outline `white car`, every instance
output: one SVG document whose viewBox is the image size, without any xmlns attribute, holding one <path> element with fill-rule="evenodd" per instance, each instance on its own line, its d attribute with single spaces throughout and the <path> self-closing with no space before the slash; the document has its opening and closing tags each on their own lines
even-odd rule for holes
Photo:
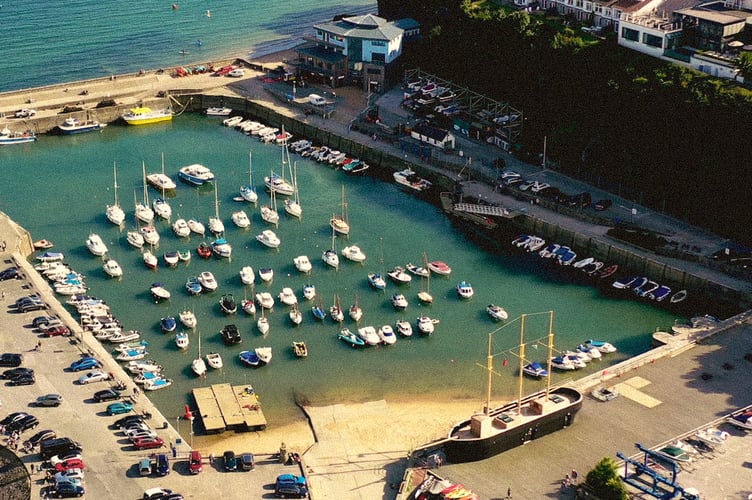
<svg viewBox="0 0 752 500">
<path fill-rule="evenodd" d="M 537 193 L 547 188 L 551 187 L 550 184 L 543 182 L 538 182 L 536 181 L 530 188 L 531 193 L 532 192 Z"/>
<path fill-rule="evenodd" d="M 56 455 L 50 458 L 50 465 L 54 466 L 59 463 L 69 460 L 74 459 L 82 460 L 82 455 L 79 453 L 72 453 L 68 452 L 61 455 Z"/>
<path fill-rule="evenodd" d="M 29 109 L 25 108 L 15 112 L 15 117 L 18 118 L 28 118 L 34 116 L 37 112 L 33 109 Z"/>
<path fill-rule="evenodd" d="M 97 382 L 109 380 L 110 376 L 109 374 L 101 370 L 94 370 L 83 375 L 78 379 L 78 383 L 82 385 Z"/>
<path fill-rule="evenodd" d="M 522 191 L 525 191 L 529 189 L 538 182 L 536 181 L 528 180 L 518 185 L 518 189 Z"/>
<path fill-rule="evenodd" d="M 140 431 L 150 431 L 151 429 L 147 423 L 141 422 L 136 422 L 138 423 L 133 423 L 126 426 L 119 428 L 125 435 L 129 435 L 129 433 L 134 433 Z"/>
<path fill-rule="evenodd" d="M 72 482 L 79 481 L 79 482 L 84 479 L 84 471 L 79 468 L 73 468 L 65 471 L 57 472 L 55 475 L 55 479 L 57 482 L 62 481 L 68 481 Z"/>
<path fill-rule="evenodd" d="M 153 430 L 149 429 L 130 429 L 125 434 L 131 441 L 135 440 L 139 438 L 149 437 L 150 438 L 157 437 L 157 433 Z"/>
</svg>

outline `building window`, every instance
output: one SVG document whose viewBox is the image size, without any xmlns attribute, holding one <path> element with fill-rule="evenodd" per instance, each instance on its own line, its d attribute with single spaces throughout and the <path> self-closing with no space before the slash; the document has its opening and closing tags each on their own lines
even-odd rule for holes
<svg viewBox="0 0 752 500">
<path fill-rule="evenodd" d="M 622 30 L 622 38 L 626 39 L 627 40 L 636 42 L 639 41 L 639 32 L 636 30 L 625 27 L 623 27 Z"/>
<path fill-rule="evenodd" d="M 385 61 L 385 54 L 379 53 L 372 53 L 371 56 L 371 61 L 373 62 L 377 62 L 384 63 Z"/>
<path fill-rule="evenodd" d="M 643 33 L 643 43 L 648 46 L 658 48 L 662 48 L 662 43 L 663 39 L 661 37 L 657 36 L 647 33 Z"/>
<path fill-rule="evenodd" d="M 370 42 L 372 46 L 379 47 L 387 46 L 385 41 L 375 40 L 371 40 Z"/>
</svg>

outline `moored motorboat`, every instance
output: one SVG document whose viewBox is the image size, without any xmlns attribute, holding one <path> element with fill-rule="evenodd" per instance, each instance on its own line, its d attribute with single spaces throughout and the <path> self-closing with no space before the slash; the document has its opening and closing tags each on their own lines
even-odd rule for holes
<svg viewBox="0 0 752 500">
<path fill-rule="evenodd" d="M 491 318 L 498 321 L 503 321 L 508 319 L 508 314 L 506 310 L 502 307 L 494 304 L 490 304 L 486 307 L 486 311 Z"/>
<path fill-rule="evenodd" d="M 245 285 L 252 285 L 255 280 L 255 274 L 253 268 L 250 266 L 244 266 L 240 271 L 240 275 L 241 283 Z"/>
<path fill-rule="evenodd" d="M 390 279 L 399 285 L 407 284 L 411 282 L 412 278 L 409 274 L 406 273 L 404 268 L 400 266 L 397 266 L 387 273 Z"/>
<path fill-rule="evenodd" d="M 113 259 L 107 259 L 103 265 L 103 269 L 106 274 L 111 277 L 119 278 L 123 275 L 123 271 L 121 267 L 117 261 Z"/>
<path fill-rule="evenodd" d="M 153 173 L 146 175 L 146 182 L 157 190 L 161 193 L 166 192 L 170 192 L 175 190 L 177 186 L 175 182 L 168 176 L 162 172 L 157 173 Z"/>
<path fill-rule="evenodd" d="M 306 255 L 301 255 L 294 258 L 293 261 L 296 268 L 299 272 L 308 274 L 312 269 L 312 265 L 309 259 Z"/>
<path fill-rule="evenodd" d="M 387 345 L 392 345 L 396 343 L 397 339 L 394 330 L 391 325 L 383 325 L 377 330 L 377 334 L 380 336 L 381 342 Z"/>
<path fill-rule="evenodd" d="M 180 168 L 178 175 L 180 179 L 189 184 L 196 186 L 200 186 L 206 183 L 213 182 L 215 178 L 215 176 L 209 168 L 200 164 L 192 164 Z"/>
<path fill-rule="evenodd" d="M 435 325 L 440 321 L 426 316 L 420 316 L 417 320 L 417 326 L 418 332 L 422 335 L 429 335 L 433 334 L 435 330 Z"/>
<path fill-rule="evenodd" d="M 292 288 L 288 287 L 283 288 L 278 297 L 280 301 L 284 304 L 292 306 L 298 302 L 297 298 Z"/>
<path fill-rule="evenodd" d="M 405 267 L 409 272 L 417 276 L 422 277 L 428 277 L 430 272 L 428 268 L 423 266 L 416 265 L 409 262 Z"/>
<path fill-rule="evenodd" d="M 220 369 L 223 367 L 223 363 L 222 358 L 220 354 L 216 352 L 211 352 L 206 355 L 206 362 L 208 366 L 214 369 Z"/>
<path fill-rule="evenodd" d="M 196 219 L 192 218 L 188 220 L 187 225 L 190 231 L 191 232 L 202 236 L 205 235 L 206 231 L 205 225 Z"/>
<path fill-rule="evenodd" d="M 448 275 L 452 273 L 452 268 L 446 263 L 442 261 L 432 261 L 427 263 L 427 268 L 432 272 L 441 275 Z"/>
<path fill-rule="evenodd" d="M 158 302 L 171 299 L 171 293 L 167 290 L 162 282 L 154 282 L 151 286 L 149 291 L 153 299 Z"/>
<path fill-rule="evenodd" d="M 202 242 L 197 246 L 196 251 L 200 258 L 205 259 L 209 259 L 212 255 L 212 248 L 207 242 Z"/>
<path fill-rule="evenodd" d="M 261 362 L 259 357 L 255 351 L 243 351 L 239 353 L 239 358 L 241 362 L 247 366 L 256 367 L 260 366 Z"/>
<path fill-rule="evenodd" d="M 744 409 L 733 413 L 726 418 L 726 422 L 738 428 L 745 430 L 752 430 L 752 410 Z"/>
<path fill-rule="evenodd" d="M 244 312 L 247 314 L 252 316 L 256 314 L 256 309 L 254 301 L 249 299 L 245 299 L 241 301 L 241 306 Z"/>
<path fill-rule="evenodd" d="M 274 306 L 274 299 L 271 293 L 267 292 L 258 292 L 255 296 L 257 304 L 264 309 L 272 309 Z"/>
<path fill-rule="evenodd" d="M 152 207 L 153 211 L 156 215 L 162 219 L 167 220 L 171 219 L 172 213 L 172 209 L 169 203 L 166 199 L 162 198 L 156 198 L 152 203 Z"/>
<path fill-rule="evenodd" d="M 177 327 L 177 322 L 174 316 L 166 316 L 160 319 L 160 328 L 163 333 L 170 333 L 174 331 Z"/>
<path fill-rule="evenodd" d="M 377 345 L 382 342 L 379 336 L 375 327 L 369 325 L 357 329 L 357 335 L 368 345 Z"/>
<path fill-rule="evenodd" d="M 80 120 L 74 117 L 69 117 L 65 119 L 64 123 L 57 126 L 63 134 L 68 135 L 97 131 L 107 126 L 107 124 L 103 124 L 96 120 Z"/>
<path fill-rule="evenodd" d="M 377 290 L 384 290 L 386 286 L 386 282 L 384 278 L 380 273 L 374 272 L 368 274 L 368 282 L 371 287 Z"/>
<path fill-rule="evenodd" d="M 193 329 L 197 326 L 197 319 L 193 311 L 189 310 L 184 310 L 179 313 L 179 318 L 181 322 L 186 328 Z"/>
<path fill-rule="evenodd" d="M 179 255 L 177 251 L 166 251 L 163 255 L 166 264 L 171 267 L 177 265 L 180 260 Z"/>
<path fill-rule="evenodd" d="M 538 378 L 547 377 L 549 373 L 548 370 L 539 363 L 533 361 L 525 364 L 522 370 L 523 374 L 534 378 Z"/>
<path fill-rule="evenodd" d="M 591 347 L 595 347 L 597 349 L 602 353 L 611 353 L 616 352 L 617 348 L 610 343 L 603 341 L 599 341 L 590 339 L 585 342 L 585 346 Z"/>
<path fill-rule="evenodd" d="M 187 292 L 191 295 L 198 295 L 203 291 L 203 287 L 197 276 L 192 276 L 187 279 L 185 286 Z"/>
<path fill-rule="evenodd" d="M 272 347 L 259 347 L 254 349 L 255 354 L 257 355 L 261 364 L 267 364 L 271 361 L 272 357 Z"/>
<path fill-rule="evenodd" d="M 407 168 L 403 170 L 393 173 L 394 180 L 399 184 L 413 190 L 420 192 L 429 189 L 433 184 L 427 180 L 420 177 L 410 168 Z"/>
<path fill-rule="evenodd" d="M 307 284 L 303 286 L 302 291 L 303 297 L 307 300 L 312 300 L 315 298 L 316 294 L 316 289 L 314 285 L 312 284 Z"/>
<path fill-rule="evenodd" d="M 190 236 L 191 231 L 189 226 L 185 219 L 179 217 L 172 225 L 172 229 L 175 235 L 179 238 L 186 238 Z"/>
<path fill-rule="evenodd" d="M 91 233 L 86 241 L 86 246 L 90 253 L 96 256 L 104 256 L 108 251 L 107 247 L 100 236 L 95 233 Z"/>
<path fill-rule="evenodd" d="M 189 337 L 187 333 L 181 331 L 176 334 L 175 338 L 175 342 L 176 346 L 180 349 L 187 349 L 189 345 Z"/>
<path fill-rule="evenodd" d="M 209 271 L 203 271 L 198 277 L 199 282 L 205 291 L 213 291 L 218 288 L 218 284 L 213 274 Z"/>
<path fill-rule="evenodd" d="M 293 341 L 292 344 L 293 353 L 294 353 L 296 357 L 308 357 L 308 351 L 306 343 L 303 341 Z"/>
<path fill-rule="evenodd" d="M 52 242 L 48 240 L 44 239 L 40 240 L 38 240 L 33 243 L 34 249 L 37 250 L 43 250 L 51 248 L 54 246 Z"/>
<path fill-rule="evenodd" d="M 365 345 L 365 341 L 356 334 L 352 332 L 349 328 L 342 328 L 338 334 L 338 338 L 344 342 L 352 347 L 361 347 Z"/>
<path fill-rule="evenodd" d="M 391 303 L 395 310 L 405 310 L 408 306 L 408 302 L 404 294 L 398 293 L 392 295 L 391 299 Z"/>
<path fill-rule="evenodd" d="M 10 145 L 28 143 L 36 141 L 37 139 L 36 133 L 30 130 L 22 132 L 12 131 L 6 126 L 0 132 L 0 145 Z"/>
<path fill-rule="evenodd" d="M 242 343 L 242 338 L 238 329 L 235 324 L 228 324 L 223 327 L 220 331 L 220 336 L 222 340 L 225 345 L 233 345 L 237 344 Z"/>
<path fill-rule="evenodd" d="M 343 257 L 349 260 L 354 262 L 361 263 L 365 261 L 367 257 L 366 257 L 365 253 L 361 250 L 359 246 L 355 245 L 351 245 L 343 248 L 341 252 Z"/>
<path fill-rule="evenodd" d="M 257 235 L 256 238 L 260 243 L 270 248 L 278 248 L 280 244 L 280 240 L 274 232 L 268 228 L 267 230 L 262 231 L 262 233 Z"/>
<path fill-rule="evenodd" d="M 412 325 L 408 321 L 404 320 L 398 320 L 395 325 L 397 333 L 405 337 L 410 337 L 413 333 Z"/>
<path fill-rule="evenodd" d="M 228 241 L 224 238 L 218 238 L 211 242 L 212 253 L 219 257 L 226 258 L 230 258 L 232 253 L 232 247 Z"/>
<path fill-rule="evenodd" d="M 232 108 L 226 107 L 208 107 L 205 111 L 205 116 L 228 116 L 233 112 Z"/>
<path fill-rule="evenodd" d="M 686 298 L 688 294 L 686 288 L 675 293 L 671 296 L 669 301 L 671 304 L 675 304 L 681 302 L 686 299 Z"/>
<path fill-rule="evenodd" d="M 225 314 L 235 314 L 237 311 L 237 304 L 232 294 L 226 293 L 221 296 L 219 303 L 221 311 Z"/>
<path fill-rule="evenodd" d="M 131 108 L 129 111 L 122 115 L 123 120 L 130 125 L 141 125 L 157 123 L 172 120 L 173 113 L 170 107 L 159 110 L 153 110 L 149 107 L 141 106 L 142 107 Z"/>
<path fill-rule="evenodd" d="M 263 267 L 258 269 L 258 273 L 259 277 L 263 282 L 270 283 L 272 282 L 274 276 L 274 272 L 273 268 L 269 267 Z"/>
<path fill-rule="evenodd" d="M 472 286 L 469 282 L 463 280 L 457 284 L 456 289 L 457 295 L 458 293 L 459 298 L 464 299 L 468 299 L 472 298 L 474 294 L 474 290 Z"/>
<path fill-rule="evenodd" d="M 238 227 L 242 229 L 250 227 L 251 222 L 247 214 L 244 210 L 234 211 L 231 215 L 231 219 L 234 224 Z"/>
</svg>

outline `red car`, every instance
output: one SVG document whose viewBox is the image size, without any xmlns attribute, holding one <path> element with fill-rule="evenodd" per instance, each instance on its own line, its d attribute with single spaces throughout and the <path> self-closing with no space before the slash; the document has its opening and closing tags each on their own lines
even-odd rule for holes
<svg viewBox="0 0 752 500">
<path fill-rule="evenodd" d="M 81 459 L 73 458 L 55 464 L 55 468 L 56 472 L 62 472 L 67 471 L 73 469 L 77 469 L 84 470 L 84 463 Z"/>
<path fill-rule="evenodd" d="M 199 474 L 202 470 L 202 456 L 200 452 L 196 450 L 192 450 L 190 454 L 189 459 L 189 472 L 192 474 Z"/>
<path fill-rule="evenodd" d="M 158 437 L 144 437 L 136 439 L 133 443 L 134 447 L 139 450 L 146 449 L 154 449 L 163 447 L 165 443 L 163 439 Z"/>
<path fill-rule="evenodd" d="M 69 328 L 63 325 L 59 325 L 57 326 L 53 326 L 49 328 L 44 331 L 44 335 L 48 337 L 59 336 L 70 336 L 71 332 Z"/>
</svg>

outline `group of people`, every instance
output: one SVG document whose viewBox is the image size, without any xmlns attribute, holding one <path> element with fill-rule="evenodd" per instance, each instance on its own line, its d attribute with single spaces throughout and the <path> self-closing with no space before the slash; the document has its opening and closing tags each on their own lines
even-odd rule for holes
<svg viewBox="0 0 752 500">
<path fill-rule="evenodd" d="M 571 473 L 567 473 L 563 481 L 562 479 L 561 490 L 563 491 L 571 487 L 574 487 L 577 483 L 578 476 L 578 472 L 574 469 L 572 469 Z"/>
</svg>

